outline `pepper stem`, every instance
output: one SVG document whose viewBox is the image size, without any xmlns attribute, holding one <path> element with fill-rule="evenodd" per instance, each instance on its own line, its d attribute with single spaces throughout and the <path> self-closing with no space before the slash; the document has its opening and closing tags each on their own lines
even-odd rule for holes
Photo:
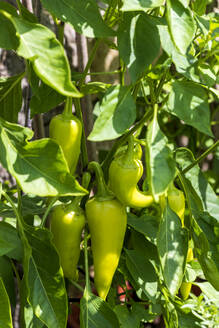
<svg viewBox="0 0 219 328">
<path fill-rule="evenodd" d="M 74 209 L 78 207 L 79 207 L 80 204 L 82 199 L 84 196 L 84 195 L 82 196 L 76 196 L 70 204 L 66 206 L 66 209 L 69 210 Z M 88 187 L 90 182 L 91 176 L 89 172 L 85 172 L 83 175 L 82 180 L 82 185 L 86 190 Z"/>
<path fill-rule="evenodd" d="M 63 116 L 67 118 L 72 117 L 73 113 L 72 115 L 72 97 L 67 97 L 66 100 L 65 106 L 63 112 Z"/>
<path fill-rule="evenodd" d="M 95 173 L 97 184 L 97 192 L 96 197 L 106 199 L 110 199 L 114 198 L 114 197 L 113 193 L 109 190 L 105 182 L 102 169 L 99 163 L 92 161 L 94 162 L 90 162 L 88 166 L 88 170 Z"/>
<path fill-rule="evenodd" d="M 134 155 L 134 138 L 132 134 L 128 139 L 128 147 L 125 158 L 126 158 L 127 161 L 133 161 Z"/>
</svg>

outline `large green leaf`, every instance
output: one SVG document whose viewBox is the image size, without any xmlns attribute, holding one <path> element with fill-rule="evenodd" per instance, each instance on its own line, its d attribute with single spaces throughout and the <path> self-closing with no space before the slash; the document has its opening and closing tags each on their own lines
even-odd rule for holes
<svg viewBox="0 0 219 328">
<path fill-rule="evenodd" d="M 188 235 L 185 229 L 182 228 L 180 219 L 171 209 L 168 204 L 167 205 L 164 211 L 162 220 L 160 224 L 157 240 L 158 249 L 164 280 L 170 292 L 173 296 L 177 293 L 179 288 L 180 288 L 185 270 L 186 260 L 188 249 Z"/>
<path fill-rule="evenodd" d="M 0 256 L 5 255 L 9 257 L 20 261 L 22 259 L 23 253 L 22 245 L 16 229 L 11 225 L 7 223 L 2 221 L 1 223 L 0 221 Z"/>
<path fill-rule="evenodd" d="M 16 75 L 12 77 L 4 77 L 0 78 L 0 116 L 3 118 L 8 121 L 17 123 L 18 119 L 18 113 L 21 109 L 22 103 L 22 99 L 21 80 L 24 75 L 23 72 L 22 74 Z"/>
<path fill-rule="evenodd" d="M 23 126 L 10 123 L 0 119 L 0 161 L 2 164 L 16 179 L 25 193 L 30 193 L 34 195 L 43 196 L 72 195 L 81 195 L 87 192 L 78 184 L 78 183 L 73 176 L 70 175 L 66 160 L 60 146 L 54 141 L 50 139 L 42 139 L 31 142 L 27 140 L 32 138 L 33 133 L 30 129 L 21 127 Z"/>
<path fill-rule="evenodd" d="M 122 11 L 141 11 L 139 10 L 145 11 L 151 8 L 155 8 L 160 6 L 164 4 L 164 0 L 131 0 L 133 1 L 127 0 L 123 0 L 122 2 L 123 4 L 121 8 Z"/>
<path fill-rule="evenodd" d="M 71 75 L 70 68 L 64 49 L 60 43 L 56 38 L 53 32 L 43 25 L 31 23 L 23 19 L 13 15 L 9 15 L 6 11 L 2 11 L 2 13 L 6 19 L 13 23 L 16 33 L 19 38 L 19 47 L 13 47 L 17 54 L 32 61 L 34 70 L 43 81 L 45 83 L 49 85 L 63 95 L 71 97 L 80 97 L 82 96 L 71 81 Z"/>
<path fill-rule="evenodd" d="M 119 328 L 119 322 L 115 314 L 108 304 L 101 299 L 101 298 L 96 296 L 85 290 L 84 296 L 81 298 L 80 305 L 80 327 L 83 328 L 95 328 L 99 327 L 110 328 Z"/>
<path fill-rule="evenodd" d="M 24 277 L 28 292 L 28 298 L 31 305 L 36 316 L 49 327 L 60 328 L 66 328 L 67 315 L 68 311 L 66 289 L 62 270 L 60 266 L 59 257 L 56 250 L 51 241 L 52 235 L 48 230 L 29 226 L 23 223 L 21 230 L 22 240 L 24 244 L 25 253 L 24 270 Z"/>
<path fill-rule="evenodd" d="M 135 250 L 127 250 L 126 248 L 126 261 L 127 267 L 136 284 L 138 285 L 152 302 L 155 302 L 158 286 L 157 276 L 154 268 L 150 261 L 145 257 L 142 257 L 142 254 L 139 254 L 139 252 Z"/>
<path fill-rule="evenodd" d="M 184 81 L 176 81 L 172 83 L 172 88 L 169 97 L 167 107 L 168 111 L 172 114 L 176 116 L 187 124 L 192 126 L 198 130 L 210 136 L 213 136 L 210 127 L 210 112 L 207 95 L 203 87 L 192 82 Z"/>
<path fill-rule="evenodd" d="M 94 0 L 41 0 L 46 9 L 61 20 L 65 22 L 70 23 L 77 32 L 83 34 L 88 37 L 105 37 L 114 35 L 114 31 L 107 26 L 102 19 L 96 1 Z"/>
<path fill-rule="evenodd" d="M 146 140 L 147 140 L 146 156 L 147 170 L 151 190 L 156 200 L 158 196 L 167 190 L 170 183 L 173 179 L 175 175 L 175 161 L 173 160 L 172 153 L 168 145 L 168 141 L 166 137 L 161 130 L 158 123 L 156 115 L 153 120 L 148 127 L 147 136 Z"/>
<path fill-rule="evenodd" d="M 118 36 L 118 46 L 120 55 L 123 60 L 127 66 L 129 70 L 130 75 L 133 82 L 135 82 L 144 71 L 155 59 L 158 55 L 160 50 L 160 40 L 157 25 L 157 21 L 153 18 L 143 13 L 142 14 L 136 13 L 124 13 L 124 17 L 119 29 Z"/>
<path fill-rule="evenodd" d="M 117 86 L 113 86 L 108 89 L 99 106 L 99 110 L 100 114 L 96 120 L 92 131 L 87 140 L 95 141 L 99 141 L 115 139 L 121 135 L 132 125 L 135 120 L 136 116 L 136 106 L 133 98 L 130 92 L 130 89 L 131 88 L 119 85 Z"/>
<path fill-rule="evenodd" d="M 9 298 L 4 285 L 2 278 L 0 276 L 0 296 L 1 294 L 0 301 L 0 326 L 6 328 L 13 328 L 12 321 L 11 311 Z"/>
<path fill-rule="evenodd" d="M 170 33 L 173 41 L 176 46 L 182 54 L 185 54 L 193 39 L 195 34 L 195 25 L 193 17 L 192 12 L 189 8 L 185 8 L 179 0 L 167 0 L 167 20 Z"/>
</svg>

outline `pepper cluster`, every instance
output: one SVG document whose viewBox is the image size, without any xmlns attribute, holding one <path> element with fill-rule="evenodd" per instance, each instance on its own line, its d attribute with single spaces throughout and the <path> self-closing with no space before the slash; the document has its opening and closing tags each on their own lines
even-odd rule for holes
<svg viewBox="0 0 219 328">
<path fill-rule="evenodd" d="M 94 267 L 94 278 L 95 286 L 100 297 L 105 300 L 109 291 L 115 271 L 118 265 L 126 231 L 127 219 L 126 207 L 137 209 L 144 208 L 151 205 L 154 201 L 153 196 L 145 192 L 140 191 L 138 187 L 138 183 L 143 174 L 143 167 L 141 159 L 142 155 L 142 150 L 138 142 L 135 146 L 133 135 L 128 138 L 128 146 L 118 149 L 109 167 L 109 178 L 108 185 L 106 185 L 101 167 L 97 162 L 90 162 L 88 166 L 88 171 L 95 173 L 97 185 L 97 191 L 94 196 L 87 200 L 84 211 L 80 206 L 82 197 L 76 197 L 72 203 L 66 205 L 62 204 L 54 207 L 50 216 L 50 225 L 53 236 L 53 241 L 58 251 L 62 268 L 65 276 L 70 279 L 76 280 L 78 275 L 77 270 L 77 266 L 80 254 L 81 235 L 87 220 L 91 238 L 91 247 L 93 255 Z M 74 174 L 80 153 L 80 147 L 82 131 L 81 123 L 72 113 L 72 102 L 68 99 L 63 113 L 54 117 L 50 124 L 50 137 L 57 141 L 61 147 L 71 174 Z M 182 228 L 184 226 L 185 198 L 183 192 L 179 190 L 172 184 L 168 190 L 167 197 L 170 208 L 176 213 L 181 220 Z M 181 295 L 184 300 L 188 298 L 191 288 L 191 283 L 183 280 L 180 290 Z M 189 247 L 187 259 L 187 263 L 193 259 L 193 251 Z M 164 198 L 161 198 L 161 207 L 164 207 Z M 86 189 L 89 183 L 83 185 Z"/>
</svg>

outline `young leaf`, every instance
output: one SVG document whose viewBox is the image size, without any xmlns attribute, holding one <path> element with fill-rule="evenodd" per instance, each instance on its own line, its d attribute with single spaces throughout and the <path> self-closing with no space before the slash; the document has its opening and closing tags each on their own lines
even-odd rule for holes
<svg viewBox="0 0 219 328">
<path fill-rule="evenodd" d="M 118 46 L 120 55 L 123 60 L 128 67 L 131 79 L 134 83 L 144 71 L 155 59 L 158 55 L 160 50 L 160 40 L 156 20 L 145 14 L 133 13 L 124 13 L 123 21 L 120 25 L 118 36 Z"/>
<path fill-rule="evenodd" d="M 153 120 L 148 127 L 147 135 L 146 140 L 147 140 L 146 157 L 147 168 L 148 176 L 152 192 L 155 198 L 160 194 L 162 194 L 168 187 L 170 183 L 173 179 L 175 175 L 175 163 L 172 156 L 170 148 L 168 146 L 168 141 L 166 137 L 160 129 L 156 116 Z M 162 172 L 162 174 L 159 173 Z"/>
<path fill-rule="evenodd" d="M 143 291 L 152 302 L 155 302 L 158 287 L 157 276 L 154 268 L 150 261 L 145 257 L 143 259 L 142 254 L 140 254 L 135 250 L 127 250 L 126 248 L 126 262 L 128 269 L 136 283 Z"/>
<path fill-rule="evenodd" d="M 21 109 L 22 103 L 22 99 L 21 80 L 24 75 L 22 72 L 21 74 L 13 76 L 14 77 L 4 77 L 0 78 L 0 116 L 6 120 L 15 123 L 17 123 L 18 119 L 18 113 Z"/>
<path fill-rule="evenodd" d="M 146 11 L 151 8 L 155 8 L 160 6 L 164 4 L 164 0 L 131 0 L 133 1 L 127 0 L 122 0 L 123 4 L 121 8 L 121 11 Z"/>
<path fill-rule="evenodd" d="M 49 327 L 60 328 L 66 328 L 67 315 L 68 309 L 67 302 L 67 298 L 63 273 L 61 269 L 57 252 L 51 241 L 51 234 L 47 229 L 34 228 L 23 223 L 22 230 L 22 239 L 25 246 L 24 277 L 29 294 L 28 298 L 31 305 L 36 316 Z"/>
<path fill-rule="evenodd" d="M 178 49 L 182 54 L 185 54 L 194 37 L 195 33 L 195 25 L 193 17 L 190 8 L 185 8 L 179 0 L 167 0 L 167 20 L 169 29 L 172 39 L 174 43 Z"/>
<path fill-rule="evenodd" d="M 30 193 L 34 195 L 43 196 L 72 195 L 81 195 L 87 193 L 70 174 L 67 164 L 60 146 L 54 141 L 50 139 L 42 139 L 31 142 L 26 141 L 32 137 L 33 132 L 27 128 L 23 128 L 22 126 L 10 123 L 0 119 L 0 161 L 5 168 L 16 178 L 25 193 Z"/>
<path fill-rule="evenodd" d="M 210 136 L 213 136 L 210 127 L 210 111 L 208 103 L 208 99 L 206 94 L 204 88 L 197 84 L 192 82 L 184 81 L 176 81 L 172 83 L 172 88 L 169 97 L 167 107 L 168 111 L 172 114 L 176 116 L 187 124 L 192 126 L 198 130 Z"/>
<path fill-rule="evenodd" d="M 111 328 L 119 328 L 119 323 L 117 318 L 115 314 L 108 304 L 101 299 L 101 298 L 94 295 L 89 292 L 85 291 L 85 293 L 80 302 L 80 327 L 83 328 L 94 328 L 98 327 Z"/>
<path fill-rule="evenodd" d="M 130 92 L 130 89 L 131 88 L 119 85 L 117 86 L 113 86 L 108 89 L 99 107 L 100 114 L 96 120 L 93 129 L 88 138 L 88 140 L 94 141 L 98 141 L 111 140 L 116 138 L 123 134 L 133 123 L 136 117 L 136 106 L 133 98 Z"/>
<path fill-rule="evenodd" d="M 0 301 L 0 326 L 6 328 L 13 328 L 12 321 L 11 311 L 9 298 L 4 285 L 2 278 L 0 276 L 0 296 L 1 294 Z"/>
<path fill-rule="evenodd" d="M 164 280 L 168 289 L 173 297 L 177 293 L 179 288 L 180 288 L 185 270 L 186 260 L 188 248 L 188 235 L 185 229 L 182 228 L 180 219 L 171 209 L 167 203 L 167 205 L 163 214 L 163 218 L 160 224 L 159 230 L 157 238 L 157 244 L 161 265 L 163 273 Z"/>
<path fill-rule="evenodd" d="M 43 4 L 47 10 L 64 22 L 70 23 L 77 32 L 83 34 L 88 37 L 103 37 L 112 36 L 115 34 L 114 31 L 107 26 L 102 19 L 97 4 L 95 0 L 42 0 Z"/>
</svg>

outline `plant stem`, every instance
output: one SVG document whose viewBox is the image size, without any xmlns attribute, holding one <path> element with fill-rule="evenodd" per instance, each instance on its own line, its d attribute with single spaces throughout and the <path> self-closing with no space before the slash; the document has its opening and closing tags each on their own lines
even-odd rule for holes
<svg viewBox="0 0 219 328">
<path fill-rule="evenodd" d="M 64 29 L 65 23 L 61 21 L 59 22 L 60 21 L 56 22 L 57 26 L 57 31 L 58 29 L 57 33 L 57 37 L 61 44 L 63 45 L 64 41 Z"/>
<path fill-rule="evenodd" d="M 183 170 L 182 173 L 184 174 L 186 173 L 191 169 L 203 159 L 210 153 L 219 146 L 219 140 L 210 147 L 200 156 L 192 163 Z"/>
<path fill-rule="evenodd" d="M 94 59 L 95 55 L 100 43 L 101 43 L 102 39 L 96 39 L 94 46 L 92 49 L 87 63 L 81 78 L 78 84 L 79 86 L 80 88 L 84 82 L 90 68 Z"/>
<path fill-rule="evenodd" d="M 113 71 L 110 71 L 106 72 L 108 71 L 104 72 L 88 72 L 87 75 L 92 75 L 90 76 L 95 75 L 104 75 L 117 74 L 121 73 L 121 70 L 117 70 Z"/>
<path fill-rule="evenodd" d="M 87 292 L 90 292 L 91 288 L 90 288 L 89 271 L 88 255 L 87 242 L 87 238 L 88 234 L 86 229 L 85 227 L 84 240 L 84 249 L 85 265 L 85 274 L 86 288 Z"/>
<path fill-rule="evenodd" d="M 95 197 L 102 198 L 106 199 L 114 197 L 110 191 L 109 190 L 105 182 L 103 172 L 101 167 L 99 163 L 97 162 L 91 161 L 88 166 L 88 170 L 92 172 L 95 172 L 95 175 L 97 183 L 97 192 L 95 196 Z"/>
<path fill-rule="evenodd" d="M 80 119 L 82 126 L 82 133 L 81 146 L 82 166 L 84 170 L 88 164 L 88 156 L 86 144 L 86 138 L 84 126 L 82 111 L 81 106 L 80 100 L 77 98 L 75 98 L 73 99 L 74 103 L 77 117 Z"/>
<path fill-rule="evenodd" d="M 83 293 L 84 291 L 84 290 L 78 283 L 73 280 L 69 280 L 73 286 L 74 286 Z"/>
<path fill-rule="evenodd" d="M 12 207 L 13 210 L 18 220 L 20 219 L 20 216 L 18 210 L 14 204 L 12 200 L 5 191 L 2 190 L 2 195 L 5 197 Z"/>
<path fill-rule="evenodd" d="M 144 115 L 130 130 L 123 135 L 120 139 L 115 142 L 110 151 L 107 155 L 105 159 L 102 164 L 102 168 L 105 174 L 110 164 L 114 154 L 119 147 L 126 142 L 129 137 L 130 136 L 136 131 L 148 120 L 152 113 L 152 110 L 148 110 Z"/>
<path fill-rule="evenodd" d="M 54 197 L 49 204 L 43 216 L 40 226 L 40 228 L 43 228 L 45 224 L 47 217 L 52 207 L 56 201 L 57 201 L 58 197 Z"/>
</svg>

